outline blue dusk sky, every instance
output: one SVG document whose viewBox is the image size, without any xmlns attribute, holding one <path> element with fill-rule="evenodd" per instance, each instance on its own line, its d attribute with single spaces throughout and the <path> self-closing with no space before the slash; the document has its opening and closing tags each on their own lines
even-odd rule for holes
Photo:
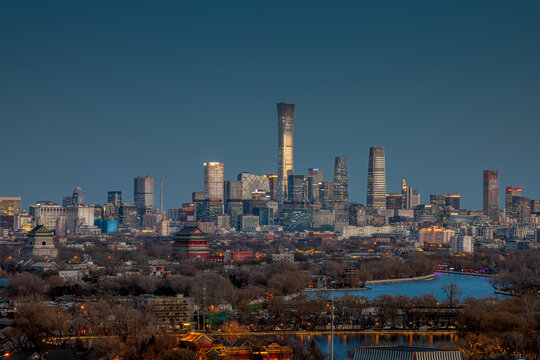
<svg viewBox="0 0 540 360">
<path fill-rule="evenodd" d="M 133 178 L 140 174 L 155 177 L 157 206 L 160 177 L 165 181 L 165 207 L 176 207 L 190 199 L 191 191 L 202 190 L 204 161 L 224 162 L 226 179 L 234 179 L 239 172 L 270 173 L 277 172 L 277 128 L 276 101 L 297 102 L 295 132 L 295 174 L 307 174 L 308 167 L 323 167 L 327 181 L 332 179 L 334 156 L 343 155 L 348 159 L 350 200 L 365 203 L 369 146 L 385 146 L 388 192 L 398 192 L 402 175 L 428 200 L 431 193 L 461 193 L 463 208 L 482 208 L 482 169 L 498 169 L 502 198 L 505 186 L 523 186 L 525 196 L 540 200 L 540 1 L 459 0 L 447 1 L 108 1 L 37 1 L 1 0 L 0 5 L 0 114 L 3 156 L 0 196 L 22 196 L 25 207 L 38 200 L 59 201 L 80 185 L 88 203 L 105 203 L 107 190 L 122 190 L 126 202 L 133 203 Z"/>
</svg>

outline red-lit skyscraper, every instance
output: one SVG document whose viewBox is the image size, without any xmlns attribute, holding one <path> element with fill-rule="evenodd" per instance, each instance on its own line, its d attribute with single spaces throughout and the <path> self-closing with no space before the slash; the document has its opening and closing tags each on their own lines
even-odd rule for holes
<svg viewBox="0 0 540 360">
<path fill-rule="evenodd" d="M 498 170 L 484 170 L 483 175 L 483 211 L 484 215 L 488 216 L 492 221 L 498 223 L 499 219 L 499 206 L 500 190 L 498 184 Z"/>
</svg>

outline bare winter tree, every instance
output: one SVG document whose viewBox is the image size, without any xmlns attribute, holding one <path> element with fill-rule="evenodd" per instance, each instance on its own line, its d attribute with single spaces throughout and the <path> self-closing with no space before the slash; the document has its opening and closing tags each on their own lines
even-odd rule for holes
<svg viewBox="0 0 540 360">
<path fill-rule="evenodd" d="M 445 303 L 452 307 L 459 305 L 460 299 L 462 295 L 462 291 L 458 286 L 457 284 L 452 282 L 453 283 L 442 285 L 441 290 L 445 293 L 447 297 L 446 298 Z"/>
</svg>

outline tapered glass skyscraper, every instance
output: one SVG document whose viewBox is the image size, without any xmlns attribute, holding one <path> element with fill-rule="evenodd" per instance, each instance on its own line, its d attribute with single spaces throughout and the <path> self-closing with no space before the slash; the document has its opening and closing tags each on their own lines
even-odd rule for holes
<svg viewBox="0 0 540 360">
<path fill-rule="evenodd" d="M 278 121 L 278 189 L 277 196 L 279 202 L 287 199 L 288 180 L 288 176 L 294 174 L 294 131 L 295 103 L 288 103 L 283 102 L 277 103 Z"/>
<path fill-rule="evenodd" d="M 338 156 L 335 158 L 334 175 L 334 200 L 338 202 L 348 202 L 348 180 L 347 161 L 346 157 L 342 156 Z"/>
<path fill-rule="evenodd" d="M 374 208 L 385 208 L 386 204 L 386 185 L 385 160 L 384 147 L 371 147 L 369 155 L 368 178 L 367 197 L 367 206 Z"/>
</svg>

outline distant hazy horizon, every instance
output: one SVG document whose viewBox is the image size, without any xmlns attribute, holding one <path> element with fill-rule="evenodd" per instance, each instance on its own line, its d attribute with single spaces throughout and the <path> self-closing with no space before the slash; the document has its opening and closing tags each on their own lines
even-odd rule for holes
<svg viewBox="0 0 540 360">
<path fill-rule="evenodd" d="M 4 152 L 0 196 L 22 196 L 24 208 L 40 199 L 58 202 L 80 185 L 87 203 L 104 204 L 108 190 L 122 190 L 124 202 L 133 203 L 133 177 L 147 174 L 155 179 L 155 204 L 159 206 L 159 178 L 165 179 L 165 208 L 178 207 L 203 187 L 203 162 L 216 161 L 225 163 L 225 179 L 233 179 L 242 171 L 260 174 L 277 172 L 277 101 L 296 102 L 295 145 L 295 173 L 307 175 L 308 167 L 324 168 L 326 180 L 332 180 L 335 155 L 348 157 L 350 201 L 365 203 L 369 146 L 385 146 L 388 193 L 399 192 L 401 176 L 421 193 L 423 203 L 434 193 L 460 193 L 462 208 L 482 208 L 482 170 L 498 169 L 502 208 L 505 186 L 522 186 L 524 196 L 540 200 L 538 135 L 540 131 L 540 1 L 473 1 L 434 2 L 424 1 L 342 2 L 194 2 L 145 1 L 113 2 L 7 1 L 0 3 L 0 42 L 3 52 L 0 61 L 0 113 Z"/>
</svg>

